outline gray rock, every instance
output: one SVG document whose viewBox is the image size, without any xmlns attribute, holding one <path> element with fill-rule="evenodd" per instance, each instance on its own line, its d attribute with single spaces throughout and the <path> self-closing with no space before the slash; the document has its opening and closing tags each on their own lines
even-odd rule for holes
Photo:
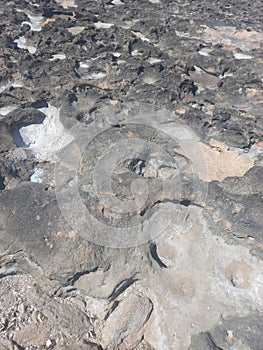
<svg viewBox="0 0 263 350">
<path fill-rule="evenodd" d="M 114 311 L 110 314 L 102 331 L 102 346 L 107 349 L 113 349 L 119 346 L 124 340 L 128 336 L 132 337 L 137 332 L 142 328 L 149 318 L 153 307 L 151 301 L 147 298 L 143 296 L 135 295 L 130 295 L 127 299 L 122 301 Z"/>
</svg>

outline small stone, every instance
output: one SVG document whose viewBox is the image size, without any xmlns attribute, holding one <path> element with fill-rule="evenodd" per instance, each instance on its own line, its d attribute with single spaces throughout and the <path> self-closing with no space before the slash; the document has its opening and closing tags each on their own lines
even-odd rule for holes
<svg viewBox="0 0 263 350">
<path fill-rule="evenodd" d="M 46 342 L 46 347 L 49 348 L 52 344 L 52 342 L 49 338 Z"/>
</svg>

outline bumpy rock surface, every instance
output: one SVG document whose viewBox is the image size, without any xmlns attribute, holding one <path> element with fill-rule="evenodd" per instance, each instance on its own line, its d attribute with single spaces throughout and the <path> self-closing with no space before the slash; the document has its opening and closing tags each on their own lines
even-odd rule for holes
<svg viewBox="0 0 263 350">
<path fill-rule="evenodd" d="M 262 350 L 263 338 L 263 75 L 263 7 L 261 1 L 101 0 L 2 0 L 0 11 L 0 349 L 31 350 L 45 349 L 160 350 L 217 350 L 221 349 Z"/>
</svg>

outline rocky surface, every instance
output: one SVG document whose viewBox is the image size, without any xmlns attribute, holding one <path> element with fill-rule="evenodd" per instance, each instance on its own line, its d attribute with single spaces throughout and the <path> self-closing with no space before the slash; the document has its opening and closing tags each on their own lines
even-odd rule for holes
<svg viewBox="0 0 263 350">
<path fill-rule="evenodd" d="M 11 0 L 1 2 L 0 17 L 0 270 L 0 349 L 15 350 L 61 349 L 216 350 L 222 349 L 261 350 L 263 329 L 263 118 L 262 1 L 238 1 L 100 0 Z"/>
</svg>

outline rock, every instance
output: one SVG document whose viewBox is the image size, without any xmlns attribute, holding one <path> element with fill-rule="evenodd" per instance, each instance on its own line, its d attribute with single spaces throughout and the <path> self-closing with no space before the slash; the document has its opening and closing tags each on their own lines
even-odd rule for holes
<svg viewBox="0 0 263 350">
<path fill-rule="evenodd" d="M 134 295 L 121 302 L 118 307 L 110 314 L 102 331 L 102 347 L 109 349 L 113 349 L 119 346 L 124 340 L 127 336 L 131 336 L 140 330 L 144 325 L 147 321 L 151 313 L 152 309 L 152 305 L 151 301 L 147 298 L 142 296 Z"/>
<path fill-rule="evenodd" d="M 64 349 L 179 349 L 261 349 L 262 282 L 261 275 L 263 255 L 262 243 L 263 147 L 262 90 L 262 5 L 260 0 L 235 2 L 225 1 L 177 1 L 176 5 L 171 0 L 121 0 L 95 1 L 75 0 L 23 1 L 14 0 L 1 2 L 0 82 L 0 314 L 1 346 L 12 349 Z"/>
<path fill-rule="evenodd" d="M 262 342 L 262 318 L 252 314 L 251 314 L 246 317 L 240 318 L 235 318 L 223 319 L 219 325 L 215 326 L 213 330 L 208 331 L 192 337 L 192 343 L 188 350 L 214 349 L 223 348 L 230 350 L 235 347 L 239 349 L 243 349 L 260 350 Z"/>
<path fill-rule="evenodd" d="M 2 337 L 1 341 L 1 345 L 3 350 L 19 350 L 19 346 L 16 345 L 15 342 L 14 342 L 11 340 L 3 339 Z"/>
</svg>

